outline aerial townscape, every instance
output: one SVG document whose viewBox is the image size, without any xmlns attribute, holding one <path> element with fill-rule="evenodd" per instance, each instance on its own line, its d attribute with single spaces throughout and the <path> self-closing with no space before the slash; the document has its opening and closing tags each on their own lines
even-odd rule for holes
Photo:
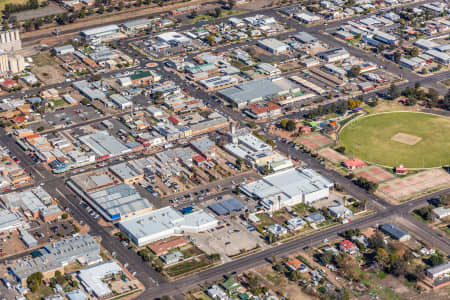
<svg viewBox="0 0 450 300">
<path fill-rule="evenodd" d="M 0 300 L 153 300 L 357 300 L 450 300 L 450 0 L 0 0 Z"/>
</svg>

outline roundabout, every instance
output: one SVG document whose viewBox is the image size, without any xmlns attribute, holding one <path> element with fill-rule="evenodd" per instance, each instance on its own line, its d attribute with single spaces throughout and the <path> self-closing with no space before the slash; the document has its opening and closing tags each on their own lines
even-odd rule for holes
<svg viewBox="0 0 450 300">
<path fill-rule="evenodd" d="M 352 121 L 342 128 L 339 134 L 340 145 L 345 147 L 345 151 L 367 162 L 388 167 L 395 167 L 401 164 L 407 168 L 432 168 L 450 164 L 450 119 L 439 115 L 416 112 L 390 112 L 365 116 Z"/>
</svg>

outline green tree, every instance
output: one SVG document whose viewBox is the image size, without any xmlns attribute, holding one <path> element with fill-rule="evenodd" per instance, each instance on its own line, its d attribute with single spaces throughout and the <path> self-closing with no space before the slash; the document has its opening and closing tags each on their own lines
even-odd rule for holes
<svg viewBox="0 0 450 300">
<path fill-rule="evenodd" d="M 388 96 L 391 98 L 389 99 L 394 99 L 400 96 L 401 94 L 399 89 L 393 82 L 390 87 L 388 91 Z"/>
<path fill-rule="evenodd" d="M 220 7 L 216 7 L 215 10 L 215 17 L 218 18 L 221 16 L 222 11 Z"/>
<path fill-rule="evenodd" d="M 290 272 L 289 276 L 289 280 L 294 281 L 298 281 L 301 277 L 300 272 L 298 270 L 294 270 Z"/>
<path fill-rule="evenodd" d="M 34 273 L 27 278 L 27 284 L 29 288 L 30 288 L 32 292 L 36 292 L 40 289 L 42 285 L 43 275 L 41 272 L 38 272 Z"/>
<path fill-rule="evenodd" d="M 361 69 L 360 66 L 353 66 L 348 72 L 348 77 L 353 78 L 358 77 L 360 74 Z"/>
<path fill-rule="evenodd" d="M 430 265 L 433 267 L 444 263 L 444 259 L 443 255 L 439 253 L 434 253 L 436 254 L 431 255 L 429 261 L 430 261 Z"/>
<path fill-rule="evenodd" d="M 290 119 L 289 121 L 288 119 L 286 126 L 286 130 L 291 132 L 295 131 L 296 127 L 296 125 L 295 121 Z"/>
</svg>

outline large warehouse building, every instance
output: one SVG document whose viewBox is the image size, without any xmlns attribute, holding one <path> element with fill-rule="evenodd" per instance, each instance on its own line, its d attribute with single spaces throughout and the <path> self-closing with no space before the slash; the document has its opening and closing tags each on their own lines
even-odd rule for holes
<svg viewBox="0 0 450 300">
<path fill-rule="evenodd" d="M 202 210 L 198 210 L 186 215 L 181 214 L 181 213 L 169 206 L 120 222 L 119 224 L 119 228 L 128 235 L 133 242 L 139 247 L 146 245 L 152 242 L 166 238 L 175 235 L 186 233 L 196 233 L 209 230 L 218 224 L 218 220 L 210 214 Z"/>
<path fill-rule="evenodd" d="M 265 177 L 260 180 L 244 185 L 240 187 L 241 191 L 247 195 L 261 200 L 261 204 L 268 209 L 272 209 L 276 210 L 286 206 L 291 206 L 300 203 L 305 203 L 309 204 L 316 201 L 329 197 L 329 190 L 334 184 L 326 178 L 311 169 L 300 167 L 281 171 Z"/>
<path fill-rule="evenodd" d="M 120 30 L 118 26 L 113 24 L 99 27 L 97 27 L 81 31 L 80 34 L 82 37 L 91 42 L 100 42 L 104 40 L 113 39 L 117 37 L 120 32 Z"/>
<path fill-rule="evenodd" d="M 280 96 L 298 93 L 300 92 L 300 88 L 294 82 L 282 77 L 267 77 L 265 78 L 257 79 L 252 81 L 241 83 L 229 88 L 224 89 L 219 92 L 225 99 L 234 103 L 240 108 L 244 107 L 249 104 L 259 102 L 265 100 L 270 100 L 273 96 L 278 95 Z"/>
</svg>

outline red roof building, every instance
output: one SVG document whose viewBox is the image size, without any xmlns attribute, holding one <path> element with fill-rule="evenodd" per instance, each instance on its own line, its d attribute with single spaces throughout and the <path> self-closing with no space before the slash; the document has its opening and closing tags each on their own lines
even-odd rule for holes
<svg viewBox="0 0 450 300">
<path fill-rule="evenodd" d="M 304 127 L 300 127 L 302 128 L 300 129 L 303 134 L 306 134 L 311 133 L 312 127 L 308 126 L 302 126 Z"/>
<path fill-rule="evenodd" d="M 192 158 L 194 162 L 198 165 L 199 165 L 205 162 L 206 160 L 207 159 L 203 156 L 201 155 L 197 155 Z"/>
<path fill-rule="evenodd" d="M 350 254 L 354 254 L 358 252 L 358 248 L 356 244 L 348 240 L 345 240 L 341 242 L 340 241 L 339 246 L 340 250 Z"/>
<path fill-rule="evenodd" d="M 167 240 L 158 241 L 147 246 L 155 255 L 161 255 L 167 252 L 172 249 L 183 246 L 183 245 L 187 244 L 187 241 L 182 237 L 178 237 L 173 239 Z"/>
<path fill-rule="evenodd" d="M 18 83 L 16 81 L 9 79 L 7 79 L 2 82 L 0 82 L 1 87 L 6 90 L 9 90 L 13 88 L 18 87 Z"/>
<path fill-rule="evenodd" d="M 400 165 L 400 166 L 395 168 L 395 169 L 396 174 L 400 174 L 403 175 L 407 173 L 407 169 L 402 166 L 404 165 Z"/>
<path fill-rule="evenodd" d="M 179 120 L 172 116 L 170 116 L 169 115 L 168 120 L 174 124 L 174 125 L 178 125 L 180 122 Z"/>
<path fill-rule="evenodd" d="M 286 266 L 291 270 L 298 270 L 302 264 L 302 263 L 299 259 L 295 258 L 286 262 Z"/>
<path fill-rule="evenodd" d="M 281 107 L 278 105 L 274 103 L 268 103 L 266 104 L 252 104 L 247 106 L 247 114 L 251 117 L 258 120 L 267 118 L 271 116 L 275 116 L 281 114 Z"/>
<path fill-rule="evenodd" d="M 27 121 L 27 117 L 25 116 L 18 116 L 12 119 L 13 124 L 14 123 L 17 124 L 21 124 L 26 122 Z"/>
<path fill-rule="evenodd" d="M 347 160 L 343 162 L 343 165 L 347 168 L 351 170 L 358 168 L 360 168 L 366 166 L 366 164 L 364 162 L 357 158 L 354 158 Z"/>
</svg>

